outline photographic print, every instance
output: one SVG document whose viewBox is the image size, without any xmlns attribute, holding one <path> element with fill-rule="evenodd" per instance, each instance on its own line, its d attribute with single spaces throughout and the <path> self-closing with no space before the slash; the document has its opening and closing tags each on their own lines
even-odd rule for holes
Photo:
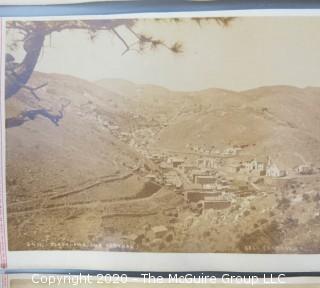
<svg viewBox="0 0 320 288">
<path fill-rule="evenodd" d="M 9 251 L 36 250 L 75 250 L 153 252 L 181 252 L 287 254 L 320 253 L 320 83 L 318 75 L 320 64 L 320 17 L 209 17 L 98 19 L 10 19 L 6 20 L 5 84 L 6 187 Z"/>
</svg>

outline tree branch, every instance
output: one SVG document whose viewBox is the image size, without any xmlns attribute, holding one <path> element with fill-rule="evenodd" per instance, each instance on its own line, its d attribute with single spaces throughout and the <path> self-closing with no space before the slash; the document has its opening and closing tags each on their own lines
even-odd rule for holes
<svg viewBox="0 0 320 288">
<path fill-rule="evenodd" d="M 7 21 L 6 26 L 8 30 L 15 30 L 23 35 L 22 39 L 15 39 L 16 45 L 20 41 L 24 42 L 23 47 L 26 53 L 24 58 L 21 63 L 17 63 L 7 74 L 7 64 L 6 67 L 6 79 L 5 83 L 6 87 L 6 99 L 16 94 L 22 88 L 29 90 L 36 99 L 39 99 L 36 92 L 40 88 L 45 86 L 45 84 L 35 88 L 26 85 L 38 61 L 46 36 L 54 32 L 59 32 L 65 30 L 80 30 L 87 31 L 93 40 L 98 31 L 106 31 L 114 33 L 117 38 L 122 42 L 125 47 L 123 55 L 130 51 L 136 51 L 139 53 L 143 52 L 146 46 L 149 48 L 154 49 L 161 46 L 175 53 L 180 53 L 184 50 L 181 43 L 177 42 L 170 46 L 161 39 L 156 39 L 151 36 L 136 32 L 134 27 L 139 19 L 104 19 L 102 20 L 75 20 L 53 21 Z M 191 18 L 191 20 L 197 21 L 199 24 L 204 21 L 214 21 L 220 25 L 225 27 L 236 18 L 228 17 L 212 17 L 210 18 Z M 116 28 L 122 26 L 127 28 L 138 41 L 130 45 L 124 37 L 118 32 Z M 170 18 L 166 19 L 154 19 L 159 22 L 166 21 L 177 23 L 188 21 L 183 18 Z"/>
<path fill-rule="evenodd" d="M 151 48 L 156 48 L 159 46 L 161 46 L 175 53 L 181 53 L 182 51 L 182 44 L 178 42 L 175 43 L 171 46 L 167 45 L 164 41 L 159 39 L 155 39 L 151 36 L 147 36 L 142 34 L 139 34 L 132 29 L 131 27 L 127 27 L 127 28 L 138 40 L 138 44 L 140 44 L 140 51 L 142 51 L 145 44 L 150 44 Z"/>
<path fill-rule="evenodd" d="M 129 45 L 121 35 L 117 32 L 115 28 L 112 28 L 113 33 L 115 34 L 120 41 L 124 44 L 126 48 L 124 52 L 121 54 L 123 55 L 127 53 L 129 50 L 130 52 L 130 47 Z"/>
<path fill-rule="evenodd" d="M 35 87 L 31 87 L 27 85 L 22 85 L 21 88 L 23 88 L 29 91 L 30 91 L 31 94 L 38 100 L 40 100 L 40 96 L 39 98 L 38 95 L 37 96 L 36 91 L 48 85 L 48 83 L 45 83 L 39 86 L 34 88 Z"/>
</svg>

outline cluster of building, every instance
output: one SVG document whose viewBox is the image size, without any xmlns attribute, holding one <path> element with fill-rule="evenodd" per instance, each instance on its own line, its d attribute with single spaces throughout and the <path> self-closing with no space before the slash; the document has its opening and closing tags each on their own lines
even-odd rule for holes
<svg viewBox="0 0 320 288">
<path fill-rule="evenodd" d="M 294 168 L 289 171 L 285 169 L 281 169 L 277 164 L 268 157 L 266 162 L 260 161 L 253 159 L 249 161 L 243 162 L 239 165 L 235 167 L 235 172 L 244 173 L 253 175 L 257 176 L 278 177 L 283 177 L 288 176 L 291 172 L 297 175 L 308 175 L 312 174 L 316 172 L 314 167 L 310 164 L 303 164 L 298 166 Z"/>
<path fill-rule="evenodd" d="M 227 147 L 227 148 L 220 150 L 222 149 L 219 149 L 213 145 L 212 146 L 204 145 L 188 144 L 187 143 L 186 148 L 195 153 L 200 153 L 208 155 L 212 155 L 212 156 L 216 155 L 227 156 L 235 156 L 243 149 L 239 146 Z"/>
<path fill-rule="evenodd" d="M 254 159 L 245 162 L 241 162 L 239 166 L 237 167 L 236 168 L 236 172 L 250 174 L 257 176 L 279 177 L 283 177 L 287 175 L 287 171 L 283 169 L 280 169 L 276 163 L 272 161 L 270 157 L 269 156 L 266 162 L 265 162 Z"/>
<path fill-rule="evenodd" d="M 192 160 L 179 157 L 166 157 L 165 155 L 153 154 L 149 158 L 159 164 L 164 181 L 164 184 L 172 185 L 177 182 L 179 187 L 184 183 L 189 183 L 200 184 L 204 186 L 210 186 L 213 182 L 214 176 L 219 170 L 223 170 L 229 173 L 240 173 L 257 176 L 278 177 L 283 177 L 287 175 L 287 171 L 279 168 L 276 163 L 272 161 L 270 157 L 267 158 L 269 159 L 265 162 L 254 159 L 248 161 L 244 161 L 234 164 L 226 164 L 223 158 L 207 157 L 202 157 Z M 307 171 L 307 168 L 304 166 L 299 168 L 299 171 Z"/>
<path fill-rule="evenodd" d="M 232 186 L 230 182 L 225 180 L 221 175 L 218 175 L 217 171 L 222 163 L 222 159 L 211 157 L 204 157 L 192 159 L 173 156 L 166 157 L 165 155 L 153 154 L 149 158 L 159 164 L 161 178 L 154 176 L 159 181 L 161 181 L 163 185 L 174 187 L 178 191 L 184 194 L 186 202 L 200 204 L 204 210 L 213 208 L 222 209 L 229 207 L 232 201 L 232 193 L 226 193 L 226 189 L 232 190 Z"/>
<path fill-rule="evenodd" d="M 274 161 L 269 156 L 265 161 L 260 161 L 255 158 L 245 161 L 237 157 L 248 145 L 227 147 L 223 149 L 219 149 L 213 145 L 209 145 L 187 144 L 185 148 L 190 153 L 168 153 L 164 152 L 152 153 L 145 148 L 155 136 L 157 132 L 153 127 L 140 127 L 134 131 L 130 132 L 121 132 L 120 127 L 111 122 L 105 122 L 104 126 L 110 130 L 112 134 L 116 136 L 122 141 L 128 144 L 147 159 L 153 162 L 159 168 L 151 171 L 146 176 L 149 180 L 172 188 L 184 194 L 185 200 L 189 203 L 193 203 L 200 204 L 203 210 L 214 208 L 217 209 L 223 209 L 229 207 L 236 197 L 243 197 L 251 195 L 256 192 L 256 188 L 248 180 L 249 177 L 268 177 L 275 178 L 288 176 L 288 171 L 282 168 Z M 312 174 L 314 171 L 310 165 L 301 165 L 292 170 L 294 173 L 302 175 Z M 236 177 L 237 174 L 238 179 L 242 179 L 245 184 L 234 186 L 232 180 L 228 180 Z"/>
<path fill-rule="evenodd" d="M 229 207 L 236 197 L 243 197 L 253 195 L 256 191 L 255 185 L 246 180 L 243 185 L 235 186 L 230 179 L 234 178 L 235 174 L 244 175 L 245 180 L 252 176 L 261 177 L 269 177 L 273 178 L 284 177 L 288 175 L 287 170 L 282 169 L 269 157 L 264 161 L 259 161 L 256 159 L 252 159 L 245 161 L 234 162 L 222 157 L 204 156 L 189 156 L 181 157 L 156 153 L 149 156 L 150 159 L 159 165 L 160 169 L 158 176 L 154 176 L 154 180 L 164 185 L 172 187 L 184 194 L 185 200 L 189 203 L 200 203 L 204 210 L 213 208 L 222 209 Z M 301 165 L 294 170 L 300 174 L 306 174 L 311 173 L 311 168 L 307 165 Z"/>
</svg>

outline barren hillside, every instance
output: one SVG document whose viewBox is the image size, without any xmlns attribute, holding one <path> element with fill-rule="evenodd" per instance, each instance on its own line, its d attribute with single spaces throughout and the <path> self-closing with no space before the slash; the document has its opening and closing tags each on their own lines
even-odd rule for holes
<svg viewBox="0 0 320 288">
<path fill-rule="evenodd" d="M 122 170 L 127 166 L 133 167 L 140 156 L 111 133 L 107 126 L 120 127 L 123 132 L 138 127 L 167 124 L 159 131 L 152 146 L 170 149 L 185 149 L 186 144 L 210 144 L 221 149 L 225 147 L 237 145 L 249 145 L 246 152 L 261 156 L 269 154 L 285 165 L 298 165 L 304 160 L 308 162 L 320 162 L 320 91 L 316 88 L 302 89 L 284 86 L 274 87 L 265 87 L 239 93 L 216 89 L 211 89 L 193 93 L 173 92 L 157 86 L 145 85 L 136 85 L 130 82 L 121 80 L 101 80 L 98 85 L 68 76 L 35 73 L 29 85 L 40 85 L 48 81 L 47 86 L 38 91 L 40 101 L 36 100 L 28 91 L 22 91 L 6 103 L 6 119 L 17 117 L 20 112 L 44 108 L 55 116 L 62 108 L 64 115 L 57 126 L 41 114 L 20 126 L 7 129 L 8 176 L 10 181 L 16 181 L 10 178 L 12 169 L 27 182 L 44 190 L 54 187 L 56 177 L 60 177 L 60 185 L 68 185 L 81 180 L 113 174 Z"/>
<path fill-rule="evenodd" d="M 49 84 L 37 92 L 41 101 L 36 100 L 28 91 L 21 91 L 6 102 L 6 118 L 12 127 L 6 129 L 7 151 L 7 165 L 8 187 L 17 193 L 27 195 L 22 191 L 27 191 L 31 195 L 38 194 L 43 191 L 56 190 L 62 187 L 66 188 L 99 178 L 124 174 L 128 168 L 134 168 L 139 159 L 139 155 L 115 137 L 109 128 L 114 126 L 122 119 L 118 112 L 120 109 L 118 104 L 120 96 L 85 81 L 67 76 L 34 73 L 29 85 L 38 86 L 46 82 Z M 25 116 L 26 122 L 19 126 L 19 118 L 22 113 L 41 110 L 43 112 L 34 114 L 33 120 Z M 58 123 L 54 123 L 54 117 L 62 112 L 63 116 Z"/>
<path fill-rule="evenodd" d="M 318 234 L 319 202 L 320 124 L 320 88 L 266 87 L 240 92 L 212 89 L 196 92 L 174 92 L 158 86 L 135 84 L 127 81 L 110 79 L 94 83 L 64 75 L 35 73 L 28 84 L 31 88 L 43 85 L 34 95 L 25 89 L 6 101 L 6 148 L 9 243 L 11 250 L 54 249 L 84 249 L 165 252 L 273 252 L 285 253 L 289 251 L 302 252 L 318 251 Z M 279 167 L 293 172 L 293 167 L 302 163 L 314 164 L 314 172 L 306 176 L 295 172 L 287 177 L 253 176 L 250 171 L 231 170 L 228 164 L 243 163 L 244 158 L 256 158 L 265 161 L 268 155 Z M 203 168 L 200 160 L 209 156 L 214 159 L 214 167 L 207 167 L 201 179 L 208 179 L 211 188 L 189 190 L 196 185 L 193 173 Z M 187 196 L 205 191 L 213 195 L 212 200 L 194 201 Z M 223 153 L 230 148 L 240 148 L 239 152 L 230 156 Z M 205 203 L 228 204 L 224 206 L 205 207 Z M 304 231 L 306 239 L 300 240 L 299 231 Z"/>
<path fill-rule="evenodd" d="M 200 144 L 212 145 L 220 149 L 237 145 L 243 145 L 248 146 L 246 152 L 258 157 L 271 156 L 284 165 L 294 166 L 305 162 L 320 162 L 320 117 L 318 112 L 320 107 L 320 98 L 319 89 L 302 89 L 291 87 L 265 87 L 257 89 L 238 93 L 224 91 L 208 90 L 193 94 L 194 99 L 193 110 L 190 108 L 188 113 L 182 113 L 178 118 L 159 133 L 158 142 L 154 144 L 169 149 L 184 149 L 186 144 Z"/>
</svg>

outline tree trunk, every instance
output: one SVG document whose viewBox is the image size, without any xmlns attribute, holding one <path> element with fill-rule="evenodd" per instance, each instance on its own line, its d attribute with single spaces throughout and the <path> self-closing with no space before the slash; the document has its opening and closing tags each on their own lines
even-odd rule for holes
<svg viewBox="0 0 320 288">
<path fill-rule="evenodd" d="M 5 88 L 5 98 L 7 99 L 16 94 L 21 88 L 21 87 L 27 83 L 31 76 L 37 63 L 41 50 L 43 46 L 45 37 L 45 33 L 36 30 L 36 31 L 30 33 L 26 38 L 24 42 L 24 50 L 26 51 L 26 55 L 21 63 L 17 64 L 15 68 L 9 71 L 6 71 Z"/>
</svg>

